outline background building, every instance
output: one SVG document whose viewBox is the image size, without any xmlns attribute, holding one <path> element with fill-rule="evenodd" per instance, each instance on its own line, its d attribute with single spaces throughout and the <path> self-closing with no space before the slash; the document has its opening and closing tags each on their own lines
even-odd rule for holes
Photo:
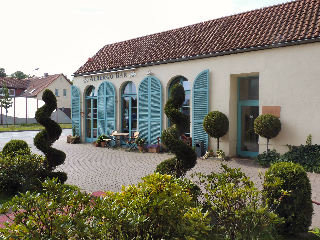
<svg viewBox="0 0 320 240">
<path fill-rule="evenodd" d="M 312 134 L 314 143 L 320 143 L 320 133 L 319 129 L 320 115 L 318 109 L 320 101 L 319 61 L 320 57 L 320 2 L 316 0 L 299 0 L 226 17 L 104 46 L 80 68 L 74 74 L 72 93 L 72 118 L 73 124 L 81 134 L 82 140 L 89 142 L 94 140 L 102 133 L 109 133 L 113 130 L 132 132 L 137 130 L 151 143 L 155 143 L 162 130 L 170 125 L 162 110 L 170 94 L 170 87 L 176 82 L 183 84 L 187 97 L 182 111 L 190 115 L 191 126 L 189 133 L 193 141 L 204 141 L 206 148 L 215 149 L 214 139 L 209 139 L 202 127 L 203 118 L 210 111 L 219 110 L 228 116 L 230 123 L 229 133 L 222 138 L 221 148 L 229 155 L 254 156 L 266 149 L 266 140 L 255 135 L 253 129 L 253 121 L 260 113 L 271 113 L 279 117 L 282 123 L 282 130 L 278 136 L 271 140 L 271 146 L 281 152 L 287 151 L 286 144 L 297 145 L 304 143 L 308 134 Z"/>
<path fill-rule="evenodd" d="M 70 123 L 71 108 L 70 103 L 71 101 L 70 90 L 72 83 L 62 74 L 50 75 L 46 74 L 42 77 L 40 77 L 18 80 L 20 79 L 8 78 L 0 78 L 0 88 L 6 85 L 8 88 L 13 101 L 13 106 L 8 111 L 8 119 L 5 119 L 5 110 L 1 108 L 1 124 L 12 124 L 31 123 L 35 123 L 36 121 L 34 117 L 36 110 L 44 104 L 42 100 L 42 95 L 45 89 L 49 89 L 56 95 L 58 108 L 51 117 L 56 121 L 60 123 Z"/>
</svg>

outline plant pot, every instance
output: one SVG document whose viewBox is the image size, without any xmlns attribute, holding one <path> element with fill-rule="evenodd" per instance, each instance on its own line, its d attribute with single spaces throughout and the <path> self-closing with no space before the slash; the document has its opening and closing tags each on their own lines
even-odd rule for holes
<svg viewBox="0 0 320 240">
<path fill-rule="evenodd" d="M 95 147 L 100 147 L 101 146 L 100 142 L 94 142 Z"/>
<path fill-rule="evenodd" d="M 106 146 L 106 142 L 104 141 L 102 142 L 101 143 L 101 147 L 105 147 Z"/>
<path fill-rule="evenodd" d="M 70 144 L 73 144 L 80 143 L 80 136 L 71 136 L 70 139 Z"/>
<path fill-rule="evenodd" d="M 137 146 L 139 151 L 139 152 L 143 152 L 144 148 L 143 146 Z"/>
<path fill-rule="evenodd" d="M 67 138 L 67 143 L 71 143 L 71 141 L 72 135 L 68 135 Z"/>
</svg>

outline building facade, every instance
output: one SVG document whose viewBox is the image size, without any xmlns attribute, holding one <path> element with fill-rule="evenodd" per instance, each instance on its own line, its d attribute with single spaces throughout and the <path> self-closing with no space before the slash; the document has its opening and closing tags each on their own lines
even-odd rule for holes
<svg viewBox="0 0 320 240">
<path fill-rule="evenodd" d="M 118 43 L 107 45 L 91 58 L 76 72 L 73 80 L 74 86 L 72 90 L 72 120 L 80 134 L 83 141 L 91 142 L 104 133 L 109 134 L 113 130 L 132 133 L 137 130 L 151 144 L 155 143 L 157 138 L 161 136 L 161 131 L 171 125 L 164 113 L 164 106 L 170 95 L 170 86 L 178 82 L 184 86 L 186 97 L 182 111 L 190 116 L 190 131 L 185 134 L 192 137 L 193 142 L 204 141 L 206 148 L 215 149 L 216 145 L 214 139 L 209 139 L 202 126 L 203 119 L 208 112 L 217 110 L 226 114 L 229 119 L 229 131 L 221 140 L 220 148 L 230 156 L 254 156 L 266 150 L 266 140 L 257 136 L 253 130 L 253 121 L 259 114 L 270 113 L 279 117 L 282 123 L 282 129 L 279 135 L 270 141 L 273 148 L 280 152 L 287 151 L 287 145 L 299 145 L 305 142 L 307 135 L 312 134 L 314 143 L 320 143 L 320 115 L 318 109 L 320 98 L 318 91 L 320 87 L 320 69 L 319 65 L 320 53 L 320 2 L 315 0 L 300 0 L 214 20 Z"/>
</svg>

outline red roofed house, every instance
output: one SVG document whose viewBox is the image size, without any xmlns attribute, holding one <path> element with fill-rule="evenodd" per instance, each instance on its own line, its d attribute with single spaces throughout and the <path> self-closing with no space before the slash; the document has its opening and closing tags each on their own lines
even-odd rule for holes
<svg viewBox="0 0 320 240">
<path fill-rule="evenodd" d="M 34 116 L 27 116 L 30 111 L 31 106 L 29 106 L 28 101 L 31 102 L 30 98 L 36 99 L 36 105 L 31 107 L 34 108 L 32 112 L 36 111 L 36 109 L 41 106 L 38 104 L 38 100 L 42 100 L 42 95 L 45 89 L 50 89 L 56 96 L 58 109 L 65 113 L 69 119 L 70 118 L 71 110 L 70 101 L 71 103 L 70 88 L 72 84 L 63 74 L 59 74 L 51 75 L 45 74 L 45 76 L 19 80 L 20 79 L 6 78 L 0 78 L 0 87 L 3 87 L 5 84 L 9 89 L 9 93 L 11 91 L 14 102 L 16 101 L 16 98 L 21 100 L 23 97 L 25 103 L 23 107 L 19 105 L 19 109 L 23 109 L 25 113 L 25 118 L 24 122 L 30 123 L 35 122 Z M 12 116 L 12 123 L 22 123 L 16 117 L 17 110 L 15 108 Z M 8 120 L 11 124 L 9 117 Z M 27 118 L 31 118 L 28 121 Z M 18 101 L 19 103 L 22 101 Z M 34 115 L 34 113 L 31 114 Z"/>
<path fill-rule="evenodd" d="M 261 113 L 271 113 L 279 117 L 282 123 L 282 129 L 279 135 L 271 141 L 271 146 L 281 152 L 287 151 L 286 144 L 297 145 L 304 143 L 307 136 L 312 133 L 314 143 L 320 143 L 319 121 L 320 87 L 320 0 L 297 0 L 192 25 L 104 46 L 74 73 L 72 92 L 72 121 L 83 141 L 91 142 L 104 133 L 108 134 L 113 130 L 131 133 L 138 130 L 141 136 L 147 139 L 148 143 L 155 144 L 163 129 L 169 127 L 169 122 L 163 110 L 173 84 L 179 82 L 185 87 L 186 98 L 182 111 L 190 116 L 190 129 L 186 134 L 192 137 L 193 146 L 196 142 L 203 141 L 206 148 L 216 149 L 215 139 L 209 139 L 202 126 L 203 119 L 209 111 L 219 110 L 229 117 L 229 131 L 222 139 L 221 149 L 228 155 L 253 156 L 266 150 L 266 140 L 255 135 L 253 129 L 253 121 Z"/>
</svg>

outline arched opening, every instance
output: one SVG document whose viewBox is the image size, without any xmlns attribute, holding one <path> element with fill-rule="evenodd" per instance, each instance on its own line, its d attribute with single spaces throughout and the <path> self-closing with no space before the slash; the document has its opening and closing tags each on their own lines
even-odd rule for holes
<svg viewBox="0 0 320 240">
<path fill-rule="evenodd" d="M 168 96 L 170 99 L 171 90 L 172 88 L 175 84 L 179 83 L 183 86 L 185 93 L 185 100 L 181 109 L 181 113 L 182 112 L 189 117 L 189 123 L 190 121 L 190 98 L 191 90 L 190 83 L 185 77 L 181 76 L 176 76 L 171 82 L 168 91 Z M 188 131 L 184 133 L 186 136 L 190 137 L 190 128 Z M 168 121 L 168 126 L 169 128 L 171 124 L 169 120 Z"/>
<path fill-rule="evenodd" d="M 133 133 L 133 132 L 137 131 L 137 95 L 136 88 L 133 82 L 127 82 L 122 89 L 121 94 L 121 131 L 127 133 L 128 133 L 130 137 Z"/>
<path fill-rule="evenodd" d="M 89 86 L 86 91 L 85 94 L 85 123 L 86 135 L 85 133 L 86 142 L 92 142 L 96 140 L 97 138 L 97 94 L 95 89 L 93 86 Z"/>
</svg>

